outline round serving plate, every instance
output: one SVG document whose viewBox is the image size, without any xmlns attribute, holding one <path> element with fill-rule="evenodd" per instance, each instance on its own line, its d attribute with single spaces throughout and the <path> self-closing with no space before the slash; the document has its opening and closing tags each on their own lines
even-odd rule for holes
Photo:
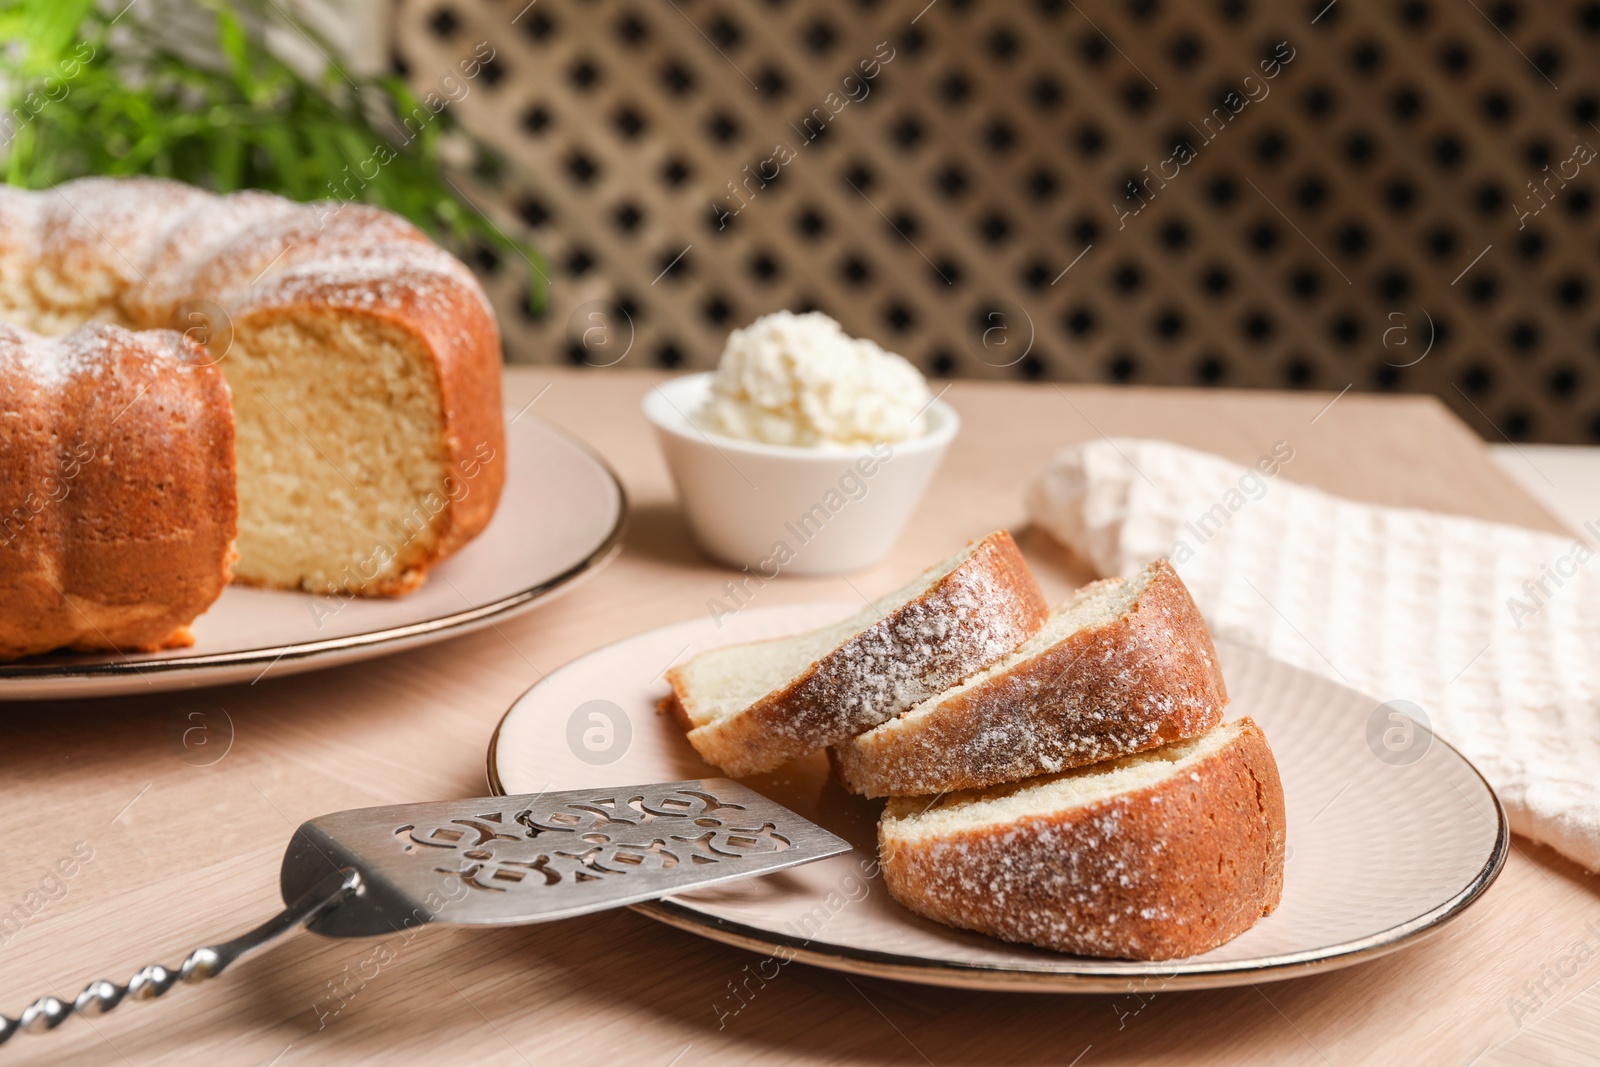
<svg viewBox="0 0 1600 1067">
<path fill-rule="evenodd" d="M 512 418 L 507 427 L 507 479 L 496 514 L 482 534 L 430 572 L 422 587 L 405 597 L 377 599 L 343 598 L 231 585 L 194 624 L 194 646 L 150 654 L 59 654 L 0 664 L 0 701 L 126 695 L 255 680 L 269 671 L 276 676 L 334 666 L 439 641 L 494 624 L 545 601 L 603 566 L 620 548 L 627 506 L 620 482 L 603 461 L 580 442 L 535 416 Z"/>
<path fill-rule="evenodd" d="M 1387 954 L 1436 932 L 1474 902 L 1498 876 L 1510 844 L 1506 815 L 1491 789 L 1463 757 L 1423 728 L 1349 689 L 1228 641 L 1217 645 L 1232 702 L 1228 717 L 1251 715 L 1266 733 L 1280 766 L 1287 807 L 1287 862 L 1282 904 L 1245 934 L 1203 955 L 1163 962 L 1090 959 L 1014 945 L 924 920 L 894 903 L 876 873 L 875 824 L 883 803 L 849 795 L 830 778 L 823 753 L 745 783 L 852 842 L 853 851 L 769 876 L 636 906 L 642 913 L 688 931 L 755 951 L 848 972 L 956 987 L 1093 992 L 1231 985 L 1276 980 L 1345 966 Z M 507 794 L 715 777 L 718 772 L 700 760 L 673 719 L 658 712 L 666 668 L 710 647 L 795 633 L 835 621 L 860 605 L 833 603 L 773 607 L 677 623 L 608 645 L 555 671 L 520 697 L 501 722 L 488 751 L 490 789 Z"/>
</svg>

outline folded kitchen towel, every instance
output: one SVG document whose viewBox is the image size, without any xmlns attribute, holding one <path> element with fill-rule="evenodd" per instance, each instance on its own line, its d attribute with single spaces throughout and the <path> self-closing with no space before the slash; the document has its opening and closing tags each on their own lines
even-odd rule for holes
<svg viewBox="0 0 1600 1067">
<path fill-rule="evenodd" d="M 1516 832 L 1549 845 L 1590 870 L 1600 869 L 1600 565 L 1590 544 L 1582 540 L 1432 512 L 1364 504 L 1289 482 L 1278 474 L 1293 450 L 1282 444 L 1251 468 L 1162 441 L 1117 439 L 1074 446 L 1057 455 L 1034 481 L 1028 500 L 1032 520 L 1107 576 L 1131 574 L 1155 557 L 1170 556 L 1215 633 L 1346 684 L 1382 702 L 1407 699 L 1424 708 L 1436 733 L 1471 759 L 1499 793 Z M 1584 537 L 1600 543 L 1600 523 L 1590 523 Z"/>
</svg>

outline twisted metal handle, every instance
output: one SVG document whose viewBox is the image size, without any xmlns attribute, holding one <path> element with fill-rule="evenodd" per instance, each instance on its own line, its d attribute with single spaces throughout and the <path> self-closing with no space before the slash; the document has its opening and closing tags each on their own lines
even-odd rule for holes
<svg viewBox="0 0 1600 1067">
<path fill-rule="evenodd" d="M 270 921 L 230 941 L 194 950 L 175 971 L 155 963 L 142 969 L 123 986 L 104 979 L 89 983 L 70 1005 L 52 995 L 36 999 L 15 1019 L 0 1014 L 0 1046 L 19 1032 L 41 1033 L 54 1029 L 73 1014 L 103 1014 L 117 1007 L 124 999 L 147 1000 L 162 996 L 180 980 L 190 985 L 218 975 L 236 961 L 271 944 L 297 928 L 306 925 L 357 892 L 361 886 L 360 874 L 352 867 L 332 872 Z"/>
</svg>

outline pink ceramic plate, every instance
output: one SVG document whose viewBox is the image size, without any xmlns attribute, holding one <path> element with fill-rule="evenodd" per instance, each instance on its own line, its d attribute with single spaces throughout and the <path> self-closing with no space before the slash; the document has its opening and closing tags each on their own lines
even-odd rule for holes
<svg viewBox="0 0 1600 1067">
<path fill-rule="evenodd" d="M 270 669 L 274 676 L 327 667 L 397 651 L 469 632 L 530 608 L 607 563 L 619 546 L 627 508 L 621 486 L 608 467 L 582 444 L 535 416 L 514 417 L 507 429 L 507 481 L 498 510 L 485 532 L 430 573 L 421 589 L 396 599 L 343 599 L 231 585 L 194 626 L 194 647 L 147 655 L 59 655 L 0 665 L 0 701 L 122 695 L 249 681 Z"/>
<path fill-rule="evenodd" d="M 895 905 L 874 872 L 875 821 L 881 804 L 849 795 L 830 780 L 822 754 L 747 783 L 854 843 L 853 852 L 759 879 L 637 906 L 639 911 L 680 928 L 768 955 L 846 971 L 949 986 L 1095 991 L 1220 986 L 1280 979 L 1350 965 L 1415 943 L 1461 913 L 1483 893 L 1500 871 L 1510 842 L 1505 814 L 1493 793 L 1467 760 L 1420 727 L 1411 728 L 1360 694 L 1237 645 L 1218 643 L 1235 717 L 1250 714 L 1266 732 L 1279 762 L 1287 803 L 1288 857 L 1282 906 L 1244 935 L 1204 955 L 1163 963 L 1086 959 L 1008 944 L 924 920 Z M 752 609 L 716 622 L 705 616 L 632 637 L 593 652 L 549 675 L 515 702 L 494 736 L 487 763 L 491 788 L 504 794 L 713 776 L 671 719 L 656 713 L 666 667 L 709 647 L 797 632 L 838 619 L 855 606 L 835 603 Z"/>
</svg>

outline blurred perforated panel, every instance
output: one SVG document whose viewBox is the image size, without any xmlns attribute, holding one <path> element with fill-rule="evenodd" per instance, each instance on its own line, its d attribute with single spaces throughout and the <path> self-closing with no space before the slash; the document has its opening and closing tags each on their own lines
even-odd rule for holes
<svg viewBox="0 0 1600 1067">
<path fill-rule="evenodd" d="M 479 191 L 551 256 L 553 304 L 540 320 L 521 308 L 522 263 L 486 265 L 515 361 L 711 367 L 729 330 L 771 309 L 818 307 L 941 376 L 1435 392 L 1489 439 L 1600 440 L 1600 230 L 1594 208 L 1599 141 L 1600 3 L 1284 3 L 1069 0 L 839 0 L 400 0 L 395 57 L 418 87 L 432 87 L 487 41 L 495 60 L 453 92 L 452 113 L 517 164 L 504 186 Z"/>
</svg>

